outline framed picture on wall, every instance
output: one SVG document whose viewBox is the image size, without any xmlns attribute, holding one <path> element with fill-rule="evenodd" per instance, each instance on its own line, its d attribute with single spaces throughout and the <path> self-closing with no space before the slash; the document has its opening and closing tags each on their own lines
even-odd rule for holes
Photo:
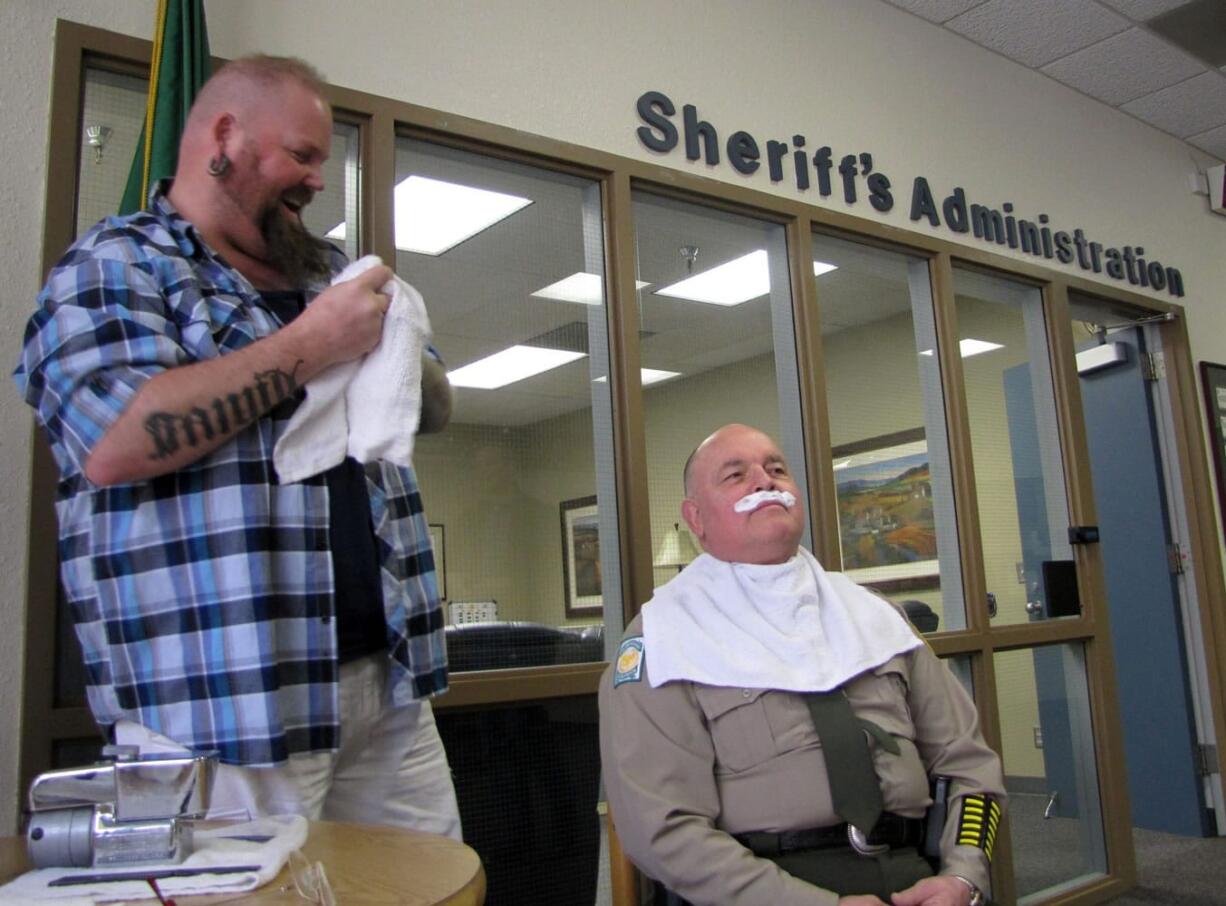
<svg viewBox="0 0 1226 906">
<path fill-rule="evenodd" d="M 843 569 L 850 579 L 886 591 L 937 587 L 939 583 L 939 563 L 937 557 L 931 476 L 924 429 L 916 428 L 840 446 L 832 449 Z"/>
<path fill-rule="evenodd" d="M 1213 464 L 1217 484 L 1219 511 L 1226 516 L 1226 365 L 1202 361 L 1200 366 L 1205 402 L 1207 410 L 1207 426 L 1211 442 Z"/>
<path fill-rule="evenodd" d="M 565 613 L 567 617 L 582 617 L 600 613 L 603 609 L 597 497 L 589 496 L 560 502 Z"/>
<path fill-rule="evenodd" d="M 429 530 L 434 556 L 435 566 L 440 599 L 447 600 L 445 529 L 443 524 L 429 524 Z"/>
</svg>

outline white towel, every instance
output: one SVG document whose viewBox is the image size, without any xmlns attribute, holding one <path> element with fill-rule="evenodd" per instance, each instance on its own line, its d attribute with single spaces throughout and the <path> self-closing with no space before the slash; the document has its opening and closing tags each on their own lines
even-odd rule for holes
<svg viewBox="0 0 1226 906">
<path fill-rule="evenodd" d="M 362 358 L 334 365 L 306 383 L 306 398 L 296 411 L 274 449 L 274 462 L 281 484 L 299 481 L 339 464 L 348 455 L 363 463 L 381 460 L 404 466 L 410 465 L 421 409 L 422 354 L 432 334 L 422 295 L 406 282 L 396 276 L 381 289 L 391 297 L 379 344 Z M 334 279 L 333 284 L 349 280 L 371 267 L 382 263 L 378 256 L 370 255 L 350 264 Z"/>
<path fill-rule="evenodd" d="M 839 573 L 827 573 L 809 551 L 801 548 L 796 556 L 782 564 L 729 563 L 704 553 L 656 593 L 642 609 L 643 640 L 653 688 L 676 679 L 716 686 L 774 689 L 801 692 L 826 691 L 923 643 L 892 606 Z"/>
<path fill-rule="evenodd" d="M 0 905 L 11 906 L 55 900 L 56 906 L 154 899 L 152 889 L 146 881 L 125 881 L 50 887 L 49 882 L 65 875 L 125 874 L 143 870 L 153 873 L 162 868 L 201 869 L 203 873 L 186 877 L 170 877 L 157 880 L 158 888 L 168 897 L 250 891 L 267 883 L 277 876 L 292 852 L 300 848 L 307 840 L 308 820 L 301 815 L 262 818 L 223 827 L 194 831 L 194 851 L 181 863 L 174 865 L 129 865 L 104 868 L 45 868 L 27 872 L 0 888 Z M 256 870 L 225 874 L 207 873 L 207 868 L 256 866 Z"/>
</svg>

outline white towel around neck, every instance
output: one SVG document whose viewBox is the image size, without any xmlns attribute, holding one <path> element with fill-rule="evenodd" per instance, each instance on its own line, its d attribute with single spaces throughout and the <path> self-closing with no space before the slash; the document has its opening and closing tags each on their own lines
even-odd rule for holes
<svg viewBox="0 0 1226 906">
<path fill-rule="evenodd" d="M 347 455 L 363 463 L 381 460 L 404 466 L 410 465 L 421 409 L 421 356 L 432 334 L 422 295 L 397 276 L 381 287 L 391 298 L 379 344 L 362 358 L 334 365 L 307 382 L 305 398 L 274 447 L 274 463 L 281 484 L 302 480 L 341 463 Z M 350 280 L 382 261 L 372 254 L 355 261 L 334 278 L 333 284 Z"/>
<path fill-rule="evenodd" d="M 643 641 L 653 688 L 671 681 L 685 680 L 713 686 L 760 688 L 800 692 L 832 690 L 854 677 L 922 644 L 901 615 L 884 601 L 838 573 L 827 573 L 812 554 L 802 548 L 795 557 L 782 564 L 761 565 L 725 562 L 703 553 L 674 579 L 660 588 L 642 610 Z"/>
</svg>

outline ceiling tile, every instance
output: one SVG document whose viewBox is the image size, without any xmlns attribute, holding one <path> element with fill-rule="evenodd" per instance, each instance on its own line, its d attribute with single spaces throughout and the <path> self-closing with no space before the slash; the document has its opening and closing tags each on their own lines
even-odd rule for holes
<svg viewBox="0 0 1226 906">
<path fill-rule="evenodd" d="M 1114 106 L 1119 105 L 1183 81 L 1205 71 L 1204 64 L 1141 28 L 1132 28 L 1055 61 L 1041 68 L 1043 72 L 1080 91 Z"/>
<path fill-rule="evenodd" d="M 1099 0 L 1104 4 L 1138 21 L 1144 21 L 1188 4 L 1194 0 Z"/>
<path fill-rule="evenodd" d="M 1187 138 L 1189 143 L 1213 155 L 1226 163 L 1226 124 L 1213 129 Z"/>
<path fill-rule="evenodd" d="M 934 23 L 942 23 L 957 15 L 962 13 L 979 4 L 983 0 L 886 0 L 891 4 L 915 14 Z"/>
<path fill-rule="evenodd" d="M 1147 23 L 1147 28 L 1214 67 L 1226 64 L 1226 4 L 1221 0 L 1194 0 L 1186 5 L 1154 19 Z"/>
<path fill-rule="evenodd" d="M 1226 77 L 1218 71 L 1207 71 L 1201 75 L 1121 105 L 1121 109 L 1163 130 L 1185 138 L 1226 124 Z"/>
<path fill-rule="evenodd" d="M 946 27 L 1028 66 L 1038 67 L 1127 29 L 1131 24 L 1128 20 L 1091 0 L 1028 0 L 1024 4 L 1012 0 L 990 0 L 947 22 Z"/>
</svg>

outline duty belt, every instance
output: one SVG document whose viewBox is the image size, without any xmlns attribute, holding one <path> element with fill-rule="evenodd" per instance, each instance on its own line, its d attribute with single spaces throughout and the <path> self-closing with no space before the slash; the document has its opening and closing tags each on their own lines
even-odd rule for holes
<svg viewBox="0 0 1226 906">
<path fill-rule="evenodd" d="M 827 827 L 774 833 L 766 832 L 751 832 L 733 836 L 756 855 L 768 858 L 794 852 L 850 846 L 863 854 L 869 854 L 854 844 L 848 834 L 855 829 L 844 823 Z M 886 812 L 882 814 L 872 832 L 865 841 L 870 847 L 883 849 L 921 846 L 924 840 L 925 826 L 923 819 L 907 818 Z"/>
</svg>

